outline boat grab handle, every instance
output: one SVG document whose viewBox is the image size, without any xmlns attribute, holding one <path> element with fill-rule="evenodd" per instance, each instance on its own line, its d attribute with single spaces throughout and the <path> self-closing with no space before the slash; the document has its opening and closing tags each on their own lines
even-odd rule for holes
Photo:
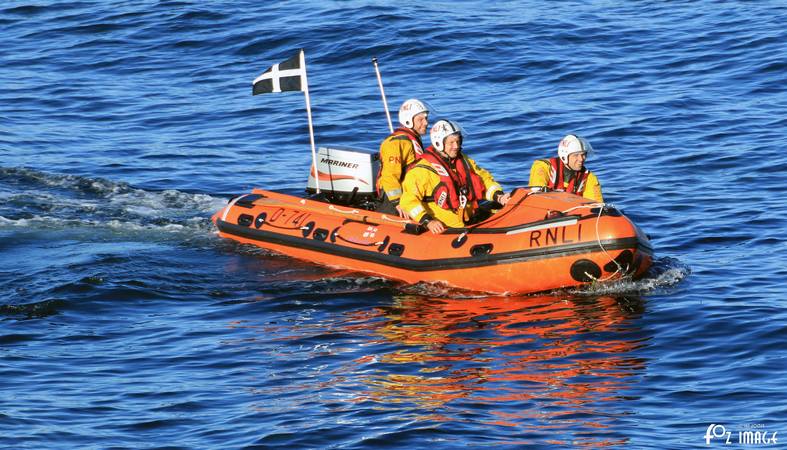
<svg viewBox="0 0 787 450">
<path fill-rule="evenodd" d="M 425 232 L 428 228 L 420 224 L 412 223 L 407 223 L 404 228 L 404 232 L 409 234 L 418 235 L 419 235 Z"/>
<path fill-rule="evenodd" d="M 329 205 L 329 209 L 340 213 L 347 214 L 357 214 L 360 212 L 356 209 L 348 210 L 342 210 L 338 208 L 337 208 L 333 205 Z"/>
</svg>

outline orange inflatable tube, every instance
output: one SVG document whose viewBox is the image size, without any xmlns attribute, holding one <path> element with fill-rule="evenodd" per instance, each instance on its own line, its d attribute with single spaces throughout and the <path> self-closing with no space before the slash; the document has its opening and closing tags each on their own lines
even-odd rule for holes
<svg viewBox="0 0 787 450">
<path fill-rule="evenodd" d="M 410 283 L 424 282 L 441 283 L 463 289 L 492 293 L 534 293 L 616 279 L 626 276 L 640 277 L 652 263 L 653 251 L 647 236 L 621 212 L 607 205 L 593 203 L 579 196 L 562 192 L 538 192 L 520 188 L 515 190 L 507 205 L 480 223 L 434 235 L 412 222 L 395 216 L 258 189 L 233 199 L 212 218 L 222 237 L 268 249 L 303 260 L 365 272 Z"/>
</svg>

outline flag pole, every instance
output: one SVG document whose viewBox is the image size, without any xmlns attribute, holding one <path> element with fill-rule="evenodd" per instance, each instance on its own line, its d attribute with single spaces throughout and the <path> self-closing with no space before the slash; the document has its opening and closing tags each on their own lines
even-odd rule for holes
<svg viewBox="0 0 787 450">
<path fill-rule="evenodd" d="M 372 60 L 375 70 L 379 86 L 381 93 L 385 111 L 389 127 L 391 134 L 394 131 L 390 114 L 386 98 L 382 81 L 381 76 L 378 65 L 377 58 L 373 56 Z"/>
<path fill-rule="evenodd" d="M 303 69 L 303 80 L 304 84 L 303 89 L 304 93 L 308 119 L 308 123 L 312 157 L 312 168 L 315 180 L 316 192 L 318 195 L 320 192 L 320 185 L 317 167 L 317 162 L 314 136 L 312 119 L 307 77 L 305 58 L 303 48 L 300 51 L 300 65 Z"/>
</svg>

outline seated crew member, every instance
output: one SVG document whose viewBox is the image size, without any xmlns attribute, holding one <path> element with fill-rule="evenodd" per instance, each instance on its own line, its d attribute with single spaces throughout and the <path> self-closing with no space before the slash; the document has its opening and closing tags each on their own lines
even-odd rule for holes
<svg viewBox="0 0 787 450">
<path fill-rule="evenodd" d="M 408 170 L 403 183 L 403 192 L 400 204 L 412 219 L 427 227 L 432 233 L 437 234 L 444 232 L 446 227 L 461 228 L 472 215 L 480 200 L 486 199 L 505 205 L 510 197 L 493 178 L 490 173 L 480 167 L 471 159 L 462 153 L 463 130 L 456 122 L 448 120 L 439 120 L 432 128 L 430 134 L 432 145 L 425 150 L 420 159 Z"/>
<path fill-rule="evenodd" d="M 416 99 L 408 99 L 401 106 L 399 110 L 399 121 L 401 125 L 380 144 L 380 160 L 381 164 L 376 186 L 378 196 L 381 200 L 381 204 L 377 207 L 377 211 L 390 214 L 396 214 L 407 219 L 407 214 L 400 208 L 399 203 L 402 192 L 402 183 L 408 166 L 416 161 L 423 152 L 423 147 L 421 135 L 425 134 L 428 124 L 429 109 L 425 103 Z"/>
<path fill-rule="evenodd" d="M 601 187 L 596 176 L 583 165 L 589 153 L 593 151 L 592 147 L 586 139 L 570 133 L 562 139 L 558 147 L 558 157 L 554 157 L 547 160 L 537 160 L 531 165 L 529 181 L 529 186 L 542 186 L 554 190 L 570 192 L 598 202 L 603 202 Z"/>
</svg>

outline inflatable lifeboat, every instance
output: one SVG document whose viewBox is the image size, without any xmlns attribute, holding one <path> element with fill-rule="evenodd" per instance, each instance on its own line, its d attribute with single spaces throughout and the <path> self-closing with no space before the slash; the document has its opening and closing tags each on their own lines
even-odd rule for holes
<svg viewBox="0 0 787 450">
<path fill-rule="evenodd" d="M 472 225 L 435 235 L 412 221 L 371 210 L 376 162 L 374 152 L 320 148 L 316 175 L 312 169 L 308 184 L 312 195 L 304 197 L 260 189 L 235 197 L 212 217 L 220 236 L 316 263 L 364 272 L 409 283 L 440 283 L 462 289 L 492 293 L 535 293 L 642 275 L 652 264 L 653 250 L 647 236 L 619 210 L 609 205 L 596 203 L 570 193 L 524 188 L 515 189 L 508 204 Z M 323 188 L 319 194 L 315 193 L 318 182 Z M 350 162 L 360 156 L 361 162 Z"/>
</svg>

